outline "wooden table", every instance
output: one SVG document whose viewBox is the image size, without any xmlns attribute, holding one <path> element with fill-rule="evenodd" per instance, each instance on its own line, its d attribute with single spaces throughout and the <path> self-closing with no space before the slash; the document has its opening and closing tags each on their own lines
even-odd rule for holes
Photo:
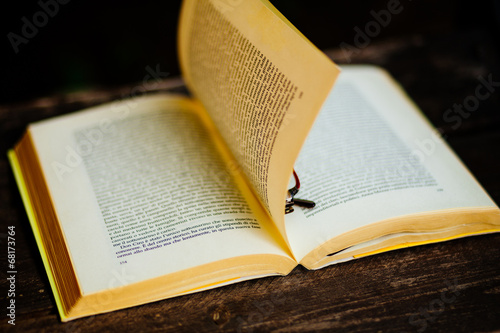
<svg viewBox="0 0 500 333">
<path fill-rule="evenodd" d="M 44 268 L 5 154 L 20 136 L 28 123 L 118 98 L 131 91 L 132 85 L 119 89 L 98 90 L 51 97 L 19 104 L 0 107 L 1 150 L 0 159 L 0 215 L 1 265 L 0 296 L 2 303 L 0 331 L 47 332 L 150 331 L 182 331 L 189 332 L 222 331 L 254 332 L 261 331 L 293 332 L 312 331 L 404 331 L 411 332 L 454 331 L 480 332 L 500 330 L 500 234 L 485 235 L 391 252 L 333 266 L 314 272 L 298 267 L 287 277 L 269 277 L 70 322 L 64 324 L 60 322 Z M 479 76 L 487 77 L 491 74 L 494 82 L 500 81 L 499 58 L 491 40 L 479 33 L 430 40 L 415 36 L 372 44 L 347 58 L 341 49 L 326 52 L 339 62 L 378 64 L 388 69 L 436 126 L 442 129 L 447 140 L 496 202 L 500 202 L 500 91 L 495 91 L 490 98 L 481 102 L 479 108 L 456 129 L 442 117 L 446 110 L 474 95 Z M 6 235 L 8 226 L 16 226 L 16 262 L 18 271 L 16 283 L 16 327 L 7 324 L 7 252 Z M 161 90 L 182 90 L 182 80 L 168 78 L 157 88 Z"/>
</svg>

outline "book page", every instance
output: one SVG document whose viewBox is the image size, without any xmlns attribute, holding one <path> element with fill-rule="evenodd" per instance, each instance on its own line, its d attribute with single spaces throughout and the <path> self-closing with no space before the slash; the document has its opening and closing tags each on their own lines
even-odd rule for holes
<svg viewBox="0 0 500 333">
<path fill-rule="evenodd" d="M 282 256 L 290 270 L 294 265 L 274 226 L 269 224 L 258 204 L 247 201 L 226 169 L 226 165 L 218 152 L 210 130 L 206 129 L 198 116 L 198 106 L 184 97 L 166 96 L 154 96 L 128 100 L 32 125 L 29 130 L 39 156 L 40 161 L 77 275 L 83 293 L 87 294 L 131 284 L 225 259 L 265 254 Z"/>
<path fill-rule="evenodd" d="M 183 76 L 190 89 L 203 104 L 228 146 L 237 163 L 285 238 L 283 219 L 288 179 L 292 172 L 294 161 L 317 114 L 336 78 L 339 70 L 331 61 L 300 34 L 267 0 L 252 0 L 222 1 L 208 0 L 194 1 L 190 0 L 183 3 L 179 37 L 179 52 Z"/>
<path fill-rule="evenodd" d="M 455 156 L 393 80 L 382 70 L 368 66 L 345 66 L 333 90 L 321 112 L 299 156 L 296 167 L 302 186 L 297 196 L 316 201 L 317 205 L 312 209 L 296 209 L 294 213 L 286 215 L 286 225 L 294 255 L 300 260 L 320 246 L 330 247 L 324 255 L 388 234 L 406 231 L 415 233 L 448 229 L 461 218 L 469 219 L 467 223 L 491 222 L 484 217 L 482 221 L 463 212 L 459 216 L 444 218 L 455 211 L 466 208 L 497 207 Z M 398 228 L 398 217 L 422 213 L 420 220 L 416 218 Z M 443 218 L 424 216 L 426 212 L 442 211 Z M 343 235 L 349 235 L 350 244 L 341 242 Z M 376 226 L 371 224 L 382 221 L 386 224 Z M 449 232 L 442 237 L 450 237 Z M 425 237 L 414 238 L 421 241 Z M 338 239 L 336 249 L 334 239 Z M 488 228 L 482 225 L 483 231 Z M 428 219 L 426 223 L 419 221 Z"/>
</svg>

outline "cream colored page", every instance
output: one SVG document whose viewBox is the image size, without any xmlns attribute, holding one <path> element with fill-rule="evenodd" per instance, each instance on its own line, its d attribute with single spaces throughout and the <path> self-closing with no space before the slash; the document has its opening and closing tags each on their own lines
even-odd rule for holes
<svg viewBox="0 0 500 333">
<path fill-rule="evenodd" d="M 337 67 L 280 16 L 268 1 L 255 0 L 235 1 L 221 1 L 204 0 L 200 1 L 184 1 L 180 29 L 180 59 L 184 77 L 188 85 L 205 107 L 240 166 L 286 239 L 283 220 L 285 192 L 295 159 L 316 115 L 333 84 L 338 72 Z"/>
<path fill-rule="evenodd" d="M 252 211 L 230 177 L 211 140 L 209 133 L 204 130 L 190 102 L 183 98 L 158 96 L 120 102 L 115 105 L 101 107 L 91 111 L 35 124 L 30 128 L 66 239 L 82 290 L 86 294 L 152 278 L 218 260 L 252 254 L 276 254 L 290 258 L 271 236 L 269 225 L 262 222 Z"/>
<path fill-rule="evenodd" d="M 303 185 L 297 196 L 317 201 L 317 206 L 309 210 L 298 209 L 293 213 L 286 215 L 286 226 L 293 253 L 298 261 L 321 244 L 339 235 L 375 222 L 403 215 L 430 211 L 468 207 L 494 207 L 495 205 L 446 145 L 441 140 L 399 88 L 382 70 L 367 66 L 345 66 L 333 91 L 322 110 L 298 158 L 296 169 Z"/>
</svg>

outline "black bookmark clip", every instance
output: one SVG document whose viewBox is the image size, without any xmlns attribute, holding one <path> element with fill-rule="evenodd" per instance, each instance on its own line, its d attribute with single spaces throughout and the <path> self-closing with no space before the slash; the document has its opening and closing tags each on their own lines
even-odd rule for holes
<svg viewBox="0 0 500 333">
<path fill-rule="evenodd" d="M 308 200 L 301 199 L 297 198 L 295 198 L 295 196 L 298 192 L 300 187 L 300 181 L 294 169 L 293 173 L 295 181 L 295 186 L 288 190 L 287 197 L 286 196 L 285 215 L 294 211 L 294 205 L 300 206 L 306 208 L 311 208 L 315 207 L 315 202 Z"/>
</svg>

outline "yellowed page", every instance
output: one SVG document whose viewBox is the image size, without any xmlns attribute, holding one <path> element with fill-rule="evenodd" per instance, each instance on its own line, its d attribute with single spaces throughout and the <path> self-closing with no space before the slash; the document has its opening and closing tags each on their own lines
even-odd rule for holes
<svg viewBox="0 0 500 333">
<path fill-rule="evenodd" d="M 285 227 L 283 222 L 285 193 L 295 160 L 306 136 L 338 73 L 338 68 L 322 53 L 309 42 L 266 0 L 238 0 L 234 1 L 220 0 L 188 0 L 183 3 L 179 36 L 179 51 L 183 75 L 190 89 L 202 103 L 227 144 L 233 156 L 286 239 Z"/>
<path fill-rule="evenodd" d="M 284 244 L 276 240 L 279 236 L 274 226 L 270 224 L 264 211 L 259 210 L 260 205 L 247 202 L 228 173 L 215 145 L 211 131 L 205 128 L 198 116 L 198 107 L 186 98 L 160 95 L 129 100 L 34 124 L 29 128 L 49 189 L 83 295 L 93 294 L 151 280 L 181 271 L 188 275 L 191 269 L 198 267 L 217 268 L 216 272 L 197 271 L 197 275 L 206 274 L 214 276 L 213 280 L 183 287 L 193 288 L 230 279 L 249 277 L 270 272 L 269 265 L 249 271 L 246 263 L 253 257 L 271 256 L 282 265 L 276 265 L 275 274 L 286 274 L 295 264 Z M 239 272 L 247 276 L 238 276 L 238 265 L 229 268 L 217 263 L 230 262 L 234 265 L 242 257 Z M 137 304 L 145 300 L 135 299 L 128 304 Z M 231 270 L 231 275 L 224 277 L 223 270 Z M 183 281 L 176 281 L 177 288 L 182 289 Z M 163 290 L 164 294 L 172 295 L 171 291 Z"/>
<path fill-rule="evenodd" d="M 300 262 L 308 267 L 318 267 L 343 256 L 325 256 L 340 251 L 362 242 L 367 242 L 365 252 L 376 250 L 376 246 L 389 248 L 410 242 L 414 245 L 469 234 L 489 232 L 500 229 L 500 212 L 494 203 L 421 114 L 400 88 L 385 71 L 372 66 L 344 66 L 333 91 L 322 110 L 298 158 L 296 169 L 301 177 L 302 187 L 298 197 L 303 196 L 317 202 L 317 206 L 311 210 L 297 209 L 294 213 L 286 215 L 286 224 L 293 253 Z M 368 241 L 390 234 L 394 236 L 376 244 Z M 364 250 L 359 248 L 356 254 L 362 255 Z M 416 233 L 413 238 L 404 233 Z"/>
</svg>

